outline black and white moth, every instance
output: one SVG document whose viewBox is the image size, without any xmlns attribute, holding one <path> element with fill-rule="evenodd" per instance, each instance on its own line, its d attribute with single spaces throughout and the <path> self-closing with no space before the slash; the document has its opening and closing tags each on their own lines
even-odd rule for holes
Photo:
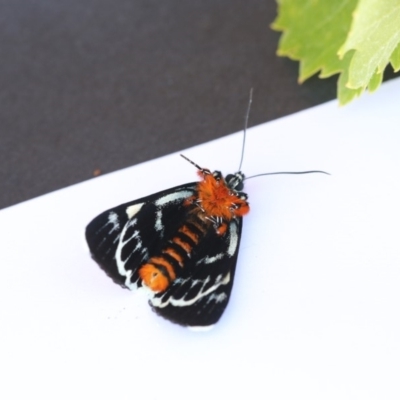
<svg viewBox="0 0 400 400">
<path fill-rule="evenodd" d="M 86 239 L 93 258 L 115 283 L 132 290 L 144 287 L 150 289 L 150 304 L 156 313 L 173 322 L 190 327 L 206 327 L 214 325 L 220 318 L 228 303 L 232 288 L 239 248 L 242 225 L 242 216 L 249 211 L 247 197 L 242 191 L 244 175 L 240 172 L 225 178 L 217 171 L 212 173 L 208 170 L 199 168 L 200 182 L 184 184 L 119 206 L 104 212 L 95 218 L 86 228 Z"/>
</svg>

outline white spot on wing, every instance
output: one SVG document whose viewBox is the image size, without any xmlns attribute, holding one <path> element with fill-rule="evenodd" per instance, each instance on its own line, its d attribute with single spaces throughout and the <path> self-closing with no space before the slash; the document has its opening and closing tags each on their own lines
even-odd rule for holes
<svg viewBox="0 0 400 400">
<path fill-rule="evenodd" d="M 230 223 L 229 236 L 230 234 L 229 239 L 230 240 L 229 245 L 227 250 L 227 254 L 231 257 L 235 254 L 238 244 L 238 229 L 237 222 L 233 221 Z"/>
<path fill-rule="evenodd" d="M 210 264 L 213 263 L 218 260 L 223 258 L 224 254 L 222 253 L 220 253 L 212 257 L 210 257 L 206 256 L 202 261 L 206 264 Z"/>
<path fill-rule="evenodd" d="M 162 211 L 160 210 L 159 209 L 156 213 L 155 230 L 160 233 L 163 234 L 164 227 L 161 220 L 162 218 Z"/>
<path fill-rule="evenodd" d="M 127 215 L 129 219 L 132 219 L 140 210 L 144 204 L 145 203 L 141 203 L 137 204 L 127 207 L 126 212 Z"/>
<path fill-rule="evenodd" d="M 112 225 L 112 229 L 109 232 L 110 235 L 114 230 L 119 230 L 120 226 L 118 216 L 115 212 L 110 212 L 108 216 L 108 223 Z"/>
<path fill-rule="evenodd" d="M 217 294 L 213 293 L 209 296 L 207 302 L 216 301 L 214 302 L 219 303 L 225 301 L 227 299 L 227 295 L 224 293 Z"/>
<path fill-rule="evenodd" d="M 179 190 L 181 191 L 174 192 L 166 195 L 158 199 L 154 204 L 157 206 L 162 206 L 168 203 L 172 202 L 176 202 L 180 201 L 189 197 L 193 194 L 193 191 L 185 190 Z"/>
</svg>

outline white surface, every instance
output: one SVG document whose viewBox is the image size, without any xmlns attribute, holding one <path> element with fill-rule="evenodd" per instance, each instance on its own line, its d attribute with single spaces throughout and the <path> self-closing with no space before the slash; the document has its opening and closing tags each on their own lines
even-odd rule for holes
<svg viewBox="0 0 400 400">
<path fill-rule="evenodd" d="M 400 296 L 400 83 L 398 79 L 386 84 L 373 96 L 367 95 L 343 109 L 333 102 L 249 130 L 243 170 L 248 176 L 262 172 L 322 169 L 333 175 L 277 176 L 251 179 L 245 183 L 252 211 L 245 219 L 235 282 L 231 301 L 220 323 L 208 333 L 195 333 L 165 321 L 152 313 L 145 298 L 118 287 L 91 260 L 83 239 L 84 228 L 91 219 L 105 209 L 174 185 L 195 180 L 196 169 L 175 154 L 114 173 L 0 211 L 0 238 L 2 245 L 0 256 L 0 363 L 1 371 L 0 399 L 228 399 L 395 399 L 400 399 L 400 327 L 399 318 Z M 238 133 L 183 152 L 201 166 L 235 173 L 240 156 L 242 134 Z"/>
</svg>

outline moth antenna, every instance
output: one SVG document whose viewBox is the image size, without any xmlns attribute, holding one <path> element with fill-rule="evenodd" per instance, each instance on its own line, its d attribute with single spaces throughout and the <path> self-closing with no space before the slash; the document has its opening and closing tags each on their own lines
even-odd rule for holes
<svg viewBox="0 0 400 400">
<path fill-rule="evenodd" d="M 180 156 L 193 165 L 198 169 L 201 171 L 204 169 L 202 168 L 194 162 L 182 154 L 180 154 Z"/>
<path fill-rule="evenodd" d="M 305 174 L 316 173 L 320 173 L 328 175 L 332 175 L 331 174 L 324 171 L 316 170 L 311 170 L 309 171 L 290 172 L 276 172 L 259 174 L 248 177 L 247 176 L 244 180 L 252 179 L 252 178 L 269 175 L 288 174 Z"/>
<path fill-rule="evenodd" d="M 238 171 L 241 171 L 241 167 L 243 162 L 245 145 L 246 138 L 246 134 L 247 130 L 249 117 L 252 101 L 253 92 L 253 88 L 251 88 L 250 91 L 249 100 L 247 109 L 245 117 L 245 121 L 243 135 L 242 151 L 241 156 L 239 167 Z"/>
</svg>

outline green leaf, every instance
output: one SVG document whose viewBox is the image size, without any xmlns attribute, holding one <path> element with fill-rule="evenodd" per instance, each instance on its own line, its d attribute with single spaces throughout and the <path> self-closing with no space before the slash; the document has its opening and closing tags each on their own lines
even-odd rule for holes
<svg viewBox="0 0 400 400">
<path fill-rule="evenodd" d="M 393 52 L 390 61 L 392 66 L 395 72 L 399 71 L 400 69 L 400 43 L 399 43 L 396 48 Z"/>
<path fill-rule="evenodd" d="M 355 98 L 361 95 L 364 89 L 349 89 L 346 85 L 348 78 L 348 65 L 349 65 L 353 55 L 352 52 L 346 54 L 343 60 L 343 72 L 339 76 L 337 87 L 337 92 L 339 100 L 341 105 L 344 105 L 350 102 Z"/>
<path fill-rule="evenodd" d="M 350 50 L 355 50 L 352 60 L 349 66 L 349 79 L 346 86 L 354 89 L 368 86 L 375 73 L 382 73 L 389 62 L 392 54 L 400 42 L 400 4 L 399 0 L 360 0 L 358 5 L 354 13 L 352 26 L 347 39 L 339 51 L 339 57 L 343 57 L 346 52 Z"/>
<path fill-rule="evenodd" d="M 285 56 L 300 61 L 300 73 L 299 80 L 302 82 L 316 73 L 320 70 L 320 77 L 328 77 L 343 70 L 343 62 L 337 55 L 337 51 L 346 39 L 352 20 L 351 14 L 357 5 L 358 0 L 278 0 L 279 10 L 278 16 L 272 25 L 273 30 L 284 31 L 279 41 L 278 55 Z"/>
<path fill-rule="evenodd" d="M 373 92 L 378 89 L 383 79 L 383 71 L 379 72 L 377 70 L 371 78 L 368 84 L 368 90 L 371 92 Z"/>
<path fill-rule="evenodd" d="M 300 62 L 299 82 L 302 82 L 319 71 L 319 77 L 324 78 L 339 73 L 338 86 L 338 96 L 340 104 L 345 104 L 361 94 L 367 87 L 370 92 L 375 90 L 381 85 L 384 68 L 390 63 L 396 71 L 400 70 L 400 0 L 278 0 L 278 16 L 272 25 L 273 29 L 283 32 L 279 41 L 278 55 L 289 57 Z"/>
</svg>

